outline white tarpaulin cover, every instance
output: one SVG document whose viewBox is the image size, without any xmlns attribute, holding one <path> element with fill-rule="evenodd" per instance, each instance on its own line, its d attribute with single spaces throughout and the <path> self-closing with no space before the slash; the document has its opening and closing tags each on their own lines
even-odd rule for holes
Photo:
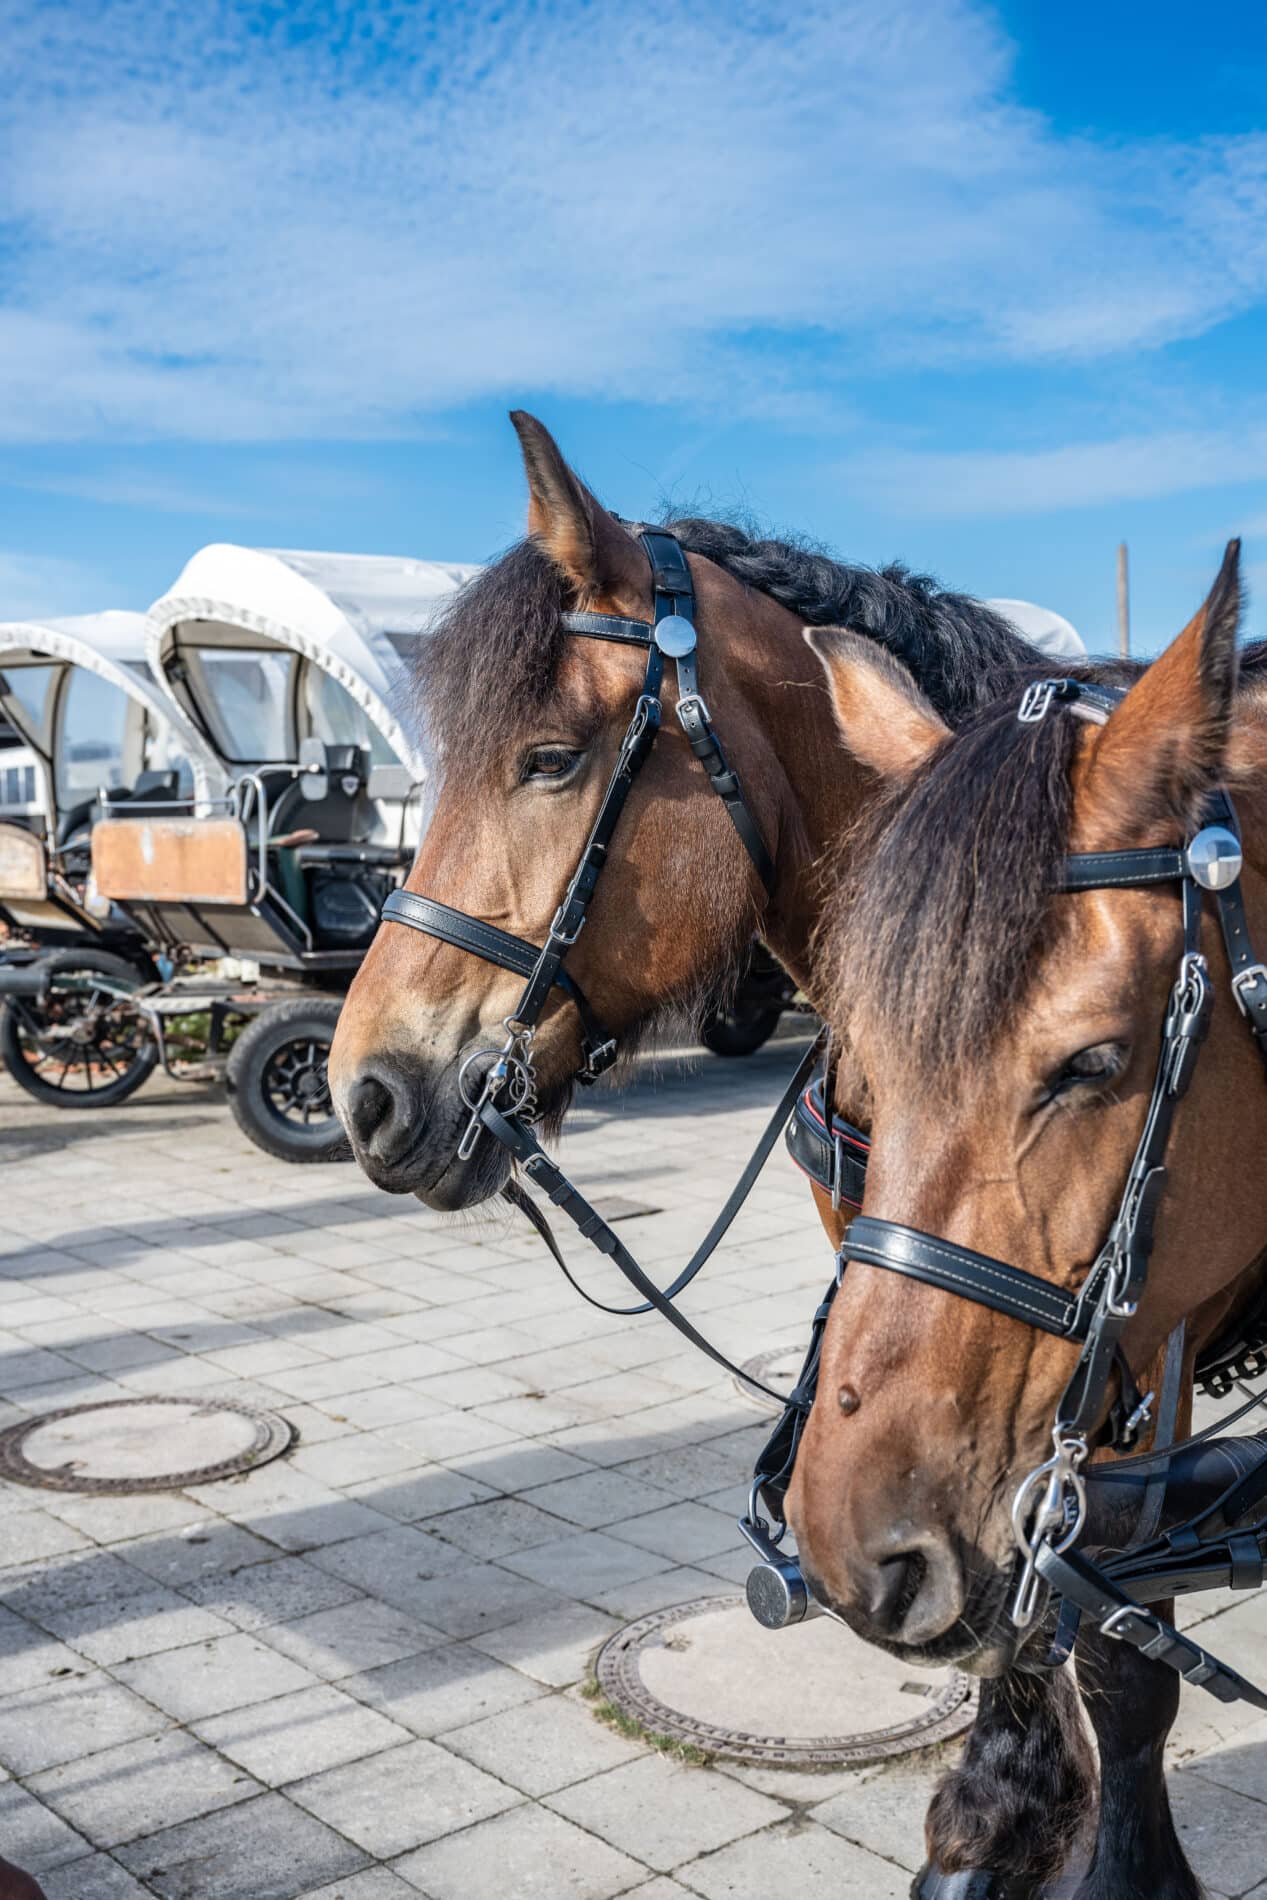
<svg viewBox="0 0 1267 1900">
<path fill-rule="evenodd" d="M 1086 656 L 1085 644 L 1070 622 L 1054 611 L 1023 600 L 994 597 L 984 603 L 1012 625 L 1024 637 L 1042 652 L 1051 656 L 1075 659 Z"/>
<path fill-rule="evenodd" d="M 61 619 L 0 622 L 0 670 L 19 653 L 33 653 L 90 671 L 145 707 L 159 725 L 170 729 L 193 771 L 195 796 L 200 802 L 218 795 L 223 790 L 224 776 L 210 749 L 147 668 L 147 616 L 130 611 L 108 610 L 92 614 Z M 43 751 L 52 743 L 52 734 L 34 733 L 30 735 Z"/>
<path fill-rule="evenodd" d="M 426 766 L 419 744 L 400 721 L 401 662 L 390 635 L 399 642 L 424 631 L 458 587 L 479 569 L 471 566 L 394 557 L 244 548 L 230 544 L 211 544 L 192 557 L 171 589 L 149 610 L 149 663 L 160 679 L 179 626 L 195 620 L 240 626 L 301 654 L 333 677 L 365 711 L 418 782 L 426 777 Z"/>
</svg>

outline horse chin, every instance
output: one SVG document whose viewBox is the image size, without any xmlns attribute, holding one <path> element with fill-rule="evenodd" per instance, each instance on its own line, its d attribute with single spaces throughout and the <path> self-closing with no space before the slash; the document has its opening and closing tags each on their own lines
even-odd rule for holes
<svg viewBox="0 0 1267 1900">
<path fill-rule="evenodd" d="M 469 1122 L 469 1112 L 464 1105 L 448 1153 L 431 1163 L 424 1174 L 408 1183 L 411 1190 L 423 1204 L 438 1212 L 454 1213 L 472 1208 L 500 1193 L 512 1175 L 509 1152 L 487 1131 L 482 1132 L 469 1158 L 460 1159 L 456 1150 Z M 567 1081 L 540 1090 L 537 1121 L 549 1132 L 555 1132 L 571 1099 L 571 1083 Z"/>
<path fill-rule="evenodd" d="M 468 1159 L 459 1159 L 455 1151 L 440 1166 L 433 1179 L 413 1186 L 411 1190 L 420 1202 L 437 1212 L 452 1213 L 472 1208 L 498 1194 L 510 1177 L 510 1161 L 507 1152 L 485 1133 Z"/>
</svg>

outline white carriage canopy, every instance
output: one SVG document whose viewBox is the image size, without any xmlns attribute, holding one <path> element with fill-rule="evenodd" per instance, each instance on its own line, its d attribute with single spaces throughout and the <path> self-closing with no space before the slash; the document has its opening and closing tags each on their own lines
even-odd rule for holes
<svg viewBox="0 0 1267 1900">
<path fill-rule="evenodd" d="M 373 769 L 404 765 L 414 785 L 427 777 L 421 745 L 405 724 L 403 658 L 463 581 L 479 570 L 472 566 L 381 556 L 257 549 L 213 543 L 193 555 L 170 590 L 149 611 L 148 652 L 152 668 L 184 711 L 206 732 L 231 769 L 295 758 L 299 739 L 308 736 L 367 745 Z"/>
<path fill-rule="evenodd" d="M 1079 634 L 1066 618 L 1052 610 L 1024 600 L 1007 598 L 995 598 L 985 601 L 986 605 L 1010 623 L 1012 627 L 1041 652 L 1052 657 L 1074 659 L 1085 657 L 1087 649 Z"/>
<path fill-rule="evenodd" d="M 182 793 L 204 803 L 223 792 L 223 774 L 209 749 L 154 679 L 147 664 L 147 622 L 144 615 L 119 609 L 62 619 L 0 622 L 0 705 L 35 757 L 43 787 L 36 804 L 48 817 L 62 819 L 78 805 L 93 799 L 99 790 L 132 783 L 145 770 L 176 770 Z"/>
</svg>

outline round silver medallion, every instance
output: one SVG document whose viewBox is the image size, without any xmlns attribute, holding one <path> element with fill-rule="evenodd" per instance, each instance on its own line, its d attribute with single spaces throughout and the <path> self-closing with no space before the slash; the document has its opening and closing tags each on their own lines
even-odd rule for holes
<svg viewBox="0 0 1267 1900">
<path fill-rule="evenodd" d="M 670 615 L 657 622 L 654 631 L 655 642 L 661 652 L 672 658 L 682 657 L 694 650 L 696 645 L 696 631 L 692 622 L 679 615 Z"/>
<path fill-rule="evenodd" d="M 1228 888 L 1240 875 L 1243 859 L 1241 842 L 1229 828 L 1217 824 L 1204 827 L 1196 834 L 1187 847 L 1188 866 L 1196 882 L 1207 890 L 1216 891 Z"/>
</svg>

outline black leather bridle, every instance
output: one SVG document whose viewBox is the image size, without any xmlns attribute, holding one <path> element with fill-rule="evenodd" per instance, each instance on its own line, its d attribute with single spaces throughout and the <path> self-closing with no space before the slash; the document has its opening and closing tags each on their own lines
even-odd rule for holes
<svg viewBox="0 0 1267 1900">
<path fill-rule="evenodd" d="M 582 1028 L 582 1061 L 574 1079 L 590 1085 L 615 1062 L 618 1040 L 605 1029 L 564 962 L 578 939 L 627 799 L 660 731 L 665 660 L 675 664 L 678 693 L 675 710 L 688 743 L 729 817 L 768 898 L 777 882 L 774 861 L 723 751 L 699 684 L 693 583 L 685 553 L 675 536 L 665 530 L 639 529 L 636 537 L 650 563 L 654 597 L 653 621 L 589 612 L 563 612 L 559 623 L 566 633 L 638 648 L 647 654 L 644 682 L 586 843 L 541 947 L 428 897 L 397 889 L 383 903 L 382 920 L 414 928 L 525 978 L 525 986 L 514 1011 L 503 1023 L 508 1040 L 500 1050 L 480 1050 L 463 1065 L 462 1086 L 470 1116 L 457 1156 L 466 1159 L 484 1133 L 496 1140 L 599 1252 L 609 1258 L 639 1295 L 639 1305 L 620 1308 L 603 1304 L 579 1285 L 569 1269 L 543 1214 L 512 1180 L 503 1193 L 531 1219 L 564 1274 L 584 1297 L 608 1313 L 633 1314 L 656 1310 L 712 1361 L 782 1405 L 783 1399 L 743 1373 L 687 1320 L 673 1303 L 719 1245 L 752 1186 L 817 1059 L 817 1039 L 803 1055 L 737 1184 L 692 1258 L 665 1289 L 652 1282 L 608 1224 L 543 1150 L 530 1125 L 538 1112 L 532 1041 L 551 992 L 557 988 L 578 1010 Z M 491 1056 L 491 1063 L 480 1078 L 476 1065 Z M 475 1075 L 475 1086 L 467 1093 L 467 1074 Z"/>
<path fill-rule="evenodd" d="M 775 864 L 744 798 L 739 779 L 728 764 L 699 687 L 693 582 L 685 554 L 675 536 L 665 530 L 643 529 L 636 536 L 650 563 L 654 594 L 652 622 L 593 612 L 563 612 L 559 623 L 566 633 L 642 649 L 648 654 L 644 680 L 611 775 L 581 856 L 548 930 L 545 945 L 537 945 L 435 900 L 403 890 L 392 891 L 383 905 L 382 919 L 414 928 L 525 978 L 525 989 L 505 1025 L 510 1040 L 486 1078 L 460 1153 L 470 1154 L 481 1127 L 501 1138 L 482 1110 L 497 1099 L 525 1121 L 531 1119 L 535 1096 L 530 1045 L 550 994 L 557 987 L 577 1008 L 582 1024 L 582 1062 L 574 1078 L 584 1084 L 595 1082 L 616 1059 L 617 1041 L 603 1026 L 564 963 L 582 930 L 623 809 L 660 730 L 665 659 L 674 660 L 678 690 L 676 713 L 693 752 L 722 802 L 769 898 L 775 885 Z"/>
<path fill-rule="evenodd" d="M 1064 1660 L 1084 1611 L 1108 1635 L 1130 1644 L 1225 1700 L 1243 1699 L 1267 1709 L 1267 1696 L 1128 1594 L 1123 1578 L 1146 1600 L 1219 1583 L 1252 1589 L 1263 1585 L 1267 1521 L 1237 1529 L 1240 1519 L 1267 1500 L 1267 1459 L 1236 1475 L 1219 1498 L 1170 1533 L 1097 1565 L 1074 1548 L 1087 1517 L 1086 1462 L 1097 1443 L 1126 1450 L 1151 1416 L 1154 1394 L 1140 1399 L 1120 1342 L 1145 1290 L 1155 1219 L 1166 1181 L 1166 1154 L 1178 1104 L 1187 1091 L 1208 1026 L 1214 995 L 1200 941 L 1204 892 L 1212 892 L 1231 969 L 1233 994 L 1267 1062 L 1267 968 L 1253 955 L 1240 885 L 1242 853 L 1233 807 L 1221 791 L 1208 801 L 1201 830 L 1183 848 L 1129 849 L 1067 857 L 1059 887 L 1067 892 L 1180 884 L 1183 946 L 1167 1009 L 1149 1106 L 1115 1219 L 1091 1269 L 1077 1291 L 1068 1292 L 1015 1266 L 895 1221 L 860 1215 L 849 1224 L 838 1255 L 836 1281 L 816 1315 L 811 1346 L 795 1398 L 759 1462 L 745 1533 L 770 1564 L 778 1565 L 777 1536 L 756 1512 L 762 1496 L 778 1520 L 815 1381 L 822 1335 L 835 1291 L 851 1261 L 865 1263 L 959 1296 L 1081 1346 L 1053 1425 L 1054 1456 L 1024 1480 L 1013 1503 L 1013 1527 L 1023 1564 L 1011 1612 L 1018 1629 L 1032 1624 L 1046 1586 L 1064 1601 L 1052 1661 Z M 1062 703 L 1101 723 L 1123 695 L 1117 690 L 1072 679 L 1040 682 L 1026 691 L 1018 717 L 1030 724 Z M 1122 1383 L 1116 1423 L 1103 1424 L 1115 1369 Z M 1172 1460 L 1186 1449 L 1172 1446 L 1163 1455 Z"/>
</svg>

